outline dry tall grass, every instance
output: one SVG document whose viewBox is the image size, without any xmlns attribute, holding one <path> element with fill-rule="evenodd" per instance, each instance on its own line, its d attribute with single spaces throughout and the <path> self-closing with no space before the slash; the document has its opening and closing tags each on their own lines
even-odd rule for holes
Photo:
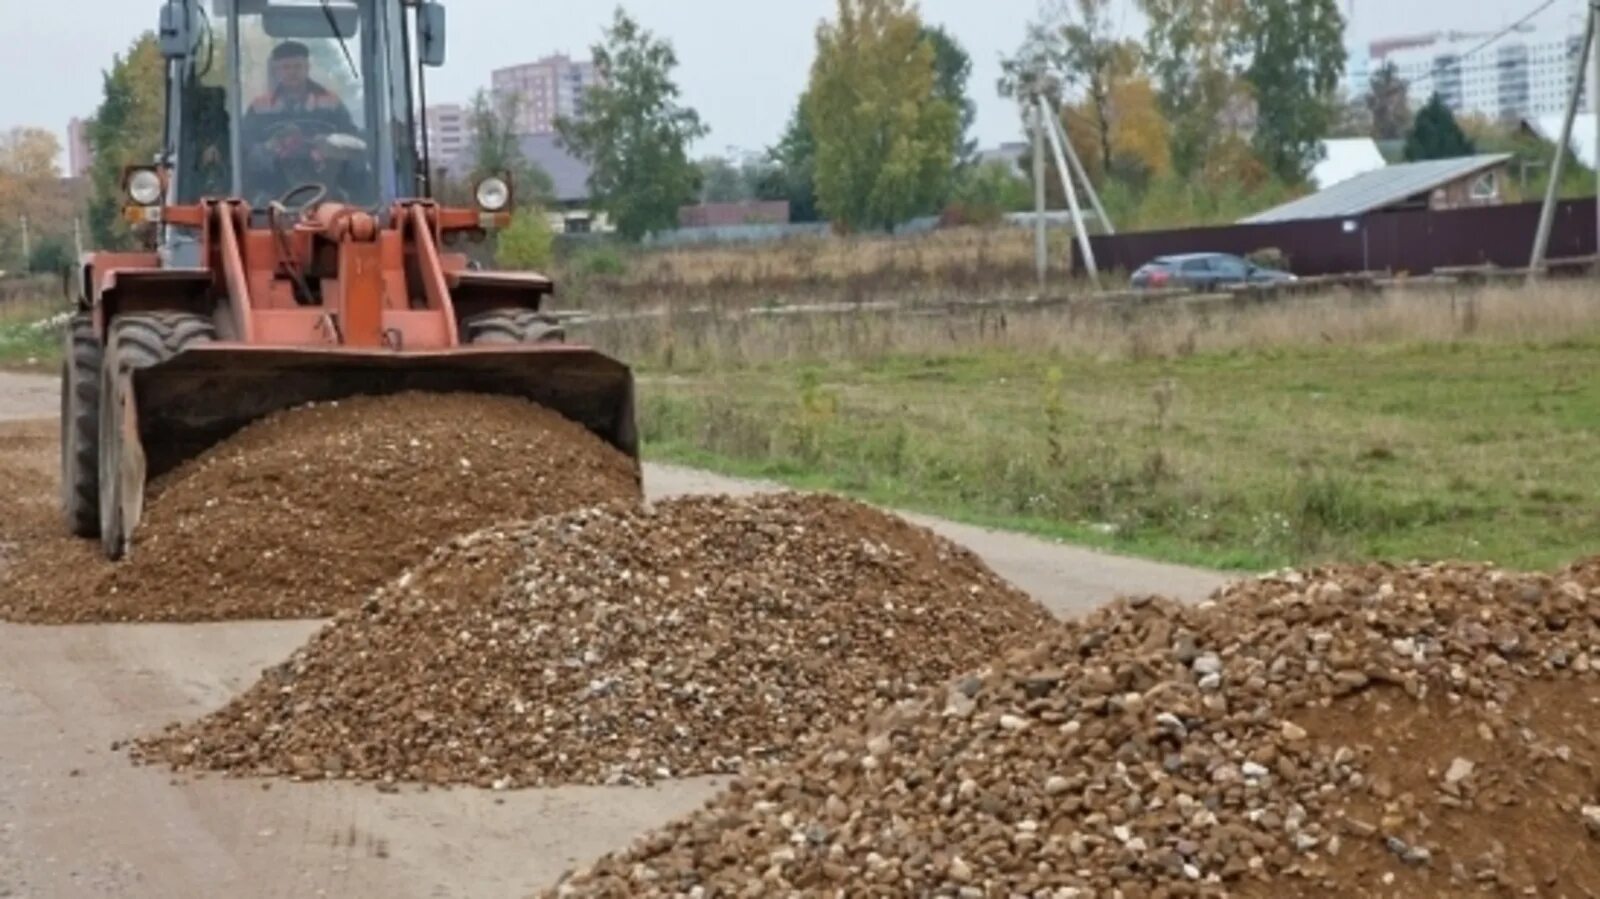
<svg viewBox="0 0 1600 899">
<path fill-rule="evenodd" d="M 628 257 L 626 274 L 606 277 L 563 272 L 562 304 L 591 309 L 677 308 L 691 306 L 727 309 L 819 302 L 862 302 L 867 301 L 936 302 L 957 298 L 1031 295 L 1036 289 L 1032 236 L 1027 229 L 999 227 L 947 229 L 911 237 L 870 236 L 799 238 L 772 244 L 700 247 L 643 251 Z M 1059 287 L 1069 260 L 1065 232 L 1052 232 L 1052 273 Z"/>
<path fill-rule="evenodd" d="M 581 337 L 642 366 L 658 368 L 736 367 L 779 362 L 876 359 L 891 355 L 945 354 L 992 350 L 1111 359 L 1180 357 L 1195 354 L 1327 345 L 1434 343 L 1481 341 L 1549 342 L 1600 335 L 1600 289 L 1587 280 L 1517 287 L 1395 289 L 1377 296 L 1338 292 L 1313 297 L 1223 301 L 1190 299 L 1030 308 L 1026 305 L 936 313 L 911 309 L 792 315 L 724 315 L 675 313 L 653 318 L 592 324 L 579 332 Z"/>
</svg>

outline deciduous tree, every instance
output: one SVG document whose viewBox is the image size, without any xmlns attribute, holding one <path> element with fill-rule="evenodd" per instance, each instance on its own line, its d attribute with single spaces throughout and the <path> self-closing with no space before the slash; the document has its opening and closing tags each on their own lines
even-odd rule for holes
<svg viewBox="0 0 1600 899">
<path fill-rule="evenodd" d="M 816 141 L 816 188 L 819 204 L 838 228 L 849 229 L 889 227 L 936 206 L 946 196 L 954 166 L 952 150 L 959 132 L 959 111 L 939 92 L 934 47 L 924 38 L 917 10 L 908 0 L 838 0 L 837 19 L 818 26 L 816 58 L 802 111 Z"/>
<path fill-rule="evenodd" d="M 766 158 L 769 164 L 757 184 L 756 196 L 765 200 L 787 200 L 790 204 L 791 222 L 813 222 L 819 219 L 815 187 L 816 144 L 805 113 L 805 99 L 802 95 L 779 142 L 767 150 Z"/>
<path fill-rule="evenodd" d="M 473 164 L 468 181 L 473 184 L 490 175 L 505 175 L 510 177 L 518 204 L 544 205 L 550 203 L 554 193 L 553 183 L 548 173 L 526 157 L 521 148 L 518 112 L 521 104 L 515 94 L 492 95 L 480 89 L 474 96 L 466 115 L 471 141 Z"/>
<path fill-rule="evenodd" d="M 1334 0 L 1249 0 L 1242 15 L 1240 38 L 1249 61 L 1244 73 L 1256 100 L 1257 120 L 1252 142 L 1257 155 L 1276 176 L 1288 183 L 1302 182 L 1321 154 L 1320 140 L 1327 136 L 1335 119 L 1337 88 L 1344 70 L 1346 54 L 1343 44 L 1344 22 Z"/>
<path fill-rule="evenodd" d="M 674 227 L 679 206 L 695 201 L 699 184 L 699 171 L 688 156 L 688 145 L 708 132 L 695 110 L 681 105 L 679 88 L 671 75 L 678 61 L 671 44 L 651 34 L 619 8 L 601 43 L 593 47 L 593 61 L 603 77 L 585 95 L 585 114 L 581 119 L 561 118 L 557 126 L 566 144 L 592 167 L 588 186 L 597 205 L 609 212 L 621 235 L 635 240 L 654 230 Z"/>
<path fill-rule="evenodd" d="M 1241 25 L 1245 18 L 1245 0 L 1138 0 L 1148 22 L 1144 59 L 1155 81 L 1163 110 L 1172 128 L 1171 154 L 1175 170 L 1186 176 L 1205 166 L 1215 144 L 1238 130 L 1232 126 L 1242 117 L 1227 115 L 1241 100 L 1239 68 L 1241 49 Z"/>
<path fill-rule="evenodd" d="M 87 129 L 87 138 L 95 156 L 90 172 L 92 191 L 88 217 L 91 236 L 97 247 L 114 249 L 129 245 L 133 235 L 120 216 L 125 201 L 122 184 L 124 166 L 152 163 L 161 149 L 164 108 L 165 63 L 153 34 L 145 33 L 132 44 L 126 54 L 114 56 L 111 67 L 103 73 L 103 99 Z"/>
<path fill-rule="evenodd" d="M 1371 115 L 1374 137 L 1379 140 L 1400 140 L 1405 138 L 1412 125 L 1412 115 L 1409 99 L 1409 85 L 1399 74 L 1398 69 L 1392 61 L 1388 61 L 1371 77 L 1365 103 Z"/>
<path fill-rule="evenodd" d="M 976 142 L 969 136 L 976 117 L 976 104 L 969 95 L 968 90 L 972 66 L 970 55 L 955 38 L 942 26 L 924 26 L 923 37 L 934 49 L 934 61 L 938 96 L 958 110 L 958 129 L 954 153 L 958 165 L 965 165 L 971 162 L 976 152 Z"/>
<path fill-rule="evenodd" d="M 32 252 L 36 257 L 54 236 L 70 230 L 70 211 L 60 184 L 60 173 L 57 163 L 60 143 L 52 132 L 36 128 L 15 128 L 0 135 L 0 269 L 18 269 L 30 266 L 34 260 L 23 255 L 22 222 L 26 217 Z"/>
</svg>

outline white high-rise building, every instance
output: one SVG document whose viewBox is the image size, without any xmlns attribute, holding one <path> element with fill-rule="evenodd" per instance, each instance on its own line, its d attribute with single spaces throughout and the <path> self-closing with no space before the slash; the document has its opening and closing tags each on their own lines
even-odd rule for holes
<svg viewBox="0 0 1600 899">
<path fill-rule="evenodd" d="M 1581 18 L 1558 27 L 1527 25 L 1493 41 L 1494 33 L 1441 32 L 1376 40 L 1366 47 L 1350 47 L 1347 68 L 1347 88 L 1352 98 L 1366 94 L 1372 77 L 1390 62 L 1409 86 L 1409 98 L 1413 106 L 1421 106 L 1437 91 L 1454 113 L 1505 119 L 1518 119 L 1563 112 L 1575 76 L 1584 80 L 1581 110 L 1592 110 L 1588 77 L 1578 71 L 1584 25 Z"/>
<path fill-rule="evenodd" d="M 430 162 L 436 168 L 452 166 L 465 150 L 469 141 L 466 109 L 460 104 L 445 103 L 428 105 L 425 111 Z"/>
<path fill-rule="evenodd" d="M 542 134 L 554 132 L 558 117 L 581 118 L 584 112 L 584 101 L 587 90 L 599 80 L 598 70 L 591 62 L 574 60 L 558 53 L 533 62 L 496 70 L 491 73 L 491 88 L 497 99 L 515 95 L 518 101 L 517 132 L 525 134 Z"/>
</svg>

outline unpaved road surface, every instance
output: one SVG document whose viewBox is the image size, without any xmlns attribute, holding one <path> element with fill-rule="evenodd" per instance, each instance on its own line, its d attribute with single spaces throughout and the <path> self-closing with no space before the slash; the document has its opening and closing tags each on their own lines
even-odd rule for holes
<svg viewBox="0 0 1600 899">
<path fill-rule="evenodd" d="M 714 778 L 670 783 L 654 788 L 566 788 L 498 793 L 465 789 L 381 793 L 371 786 L 180 777 L 161 769 L 134 767 L 112 743 L 215 709 L 306 640 L 316 623 L 38 627 L 0 624 L 0 897 L 482 897 L 523 896 L 573 865 L 628 844 L 637 835 L 698 806 L 720 788 Z M 1091 552 L 1035 539 L 909 516 L 976 551 L 995 569 L 1061 614 L 1075 614 L 1120 592 L 1155 592 L 1197 599 L 1225 580 L 1221 575 Z M 48 418 L 56 413 L 56 386 L 51 379 L 0 372 L 0 421 Z M 698 492 L 744 493 L 775 488 L 672 467 L 646 467 L 647 491 L 654 497 Z"/>
</svg>

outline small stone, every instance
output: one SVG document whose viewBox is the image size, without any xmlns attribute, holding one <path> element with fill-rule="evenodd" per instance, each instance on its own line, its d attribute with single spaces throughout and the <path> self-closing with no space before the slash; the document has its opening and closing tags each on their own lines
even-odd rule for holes
<svg viewBox="0 0 1600 899">
<path fill-rule="evenodd" d="M 1012 732 L 1020 731 L 1026 728 L 1027 724 L 1026 720 L 1018 716 L 1009 714 L 1005 714 L 1000 717 L 999 722 L 1000 727 L 1004 730 Z"/>
<path fill-rule="evenodd" d="M 1218 674 L 1222 671 L 1223 665 L 1221 658 L 1216 653 L 1207 652 L 1194 659 L 1191 667 L 1195 674 L 1202 676 Z"/>
<path fill-rule="evenodd" d="M 1303 728 L 1290 721 L 1284 721 L 1281 726 L 1281 732 L 1284 739 L 1294 742 L 1299 742 L 1307 739 L 1308 735 L 1307 731 Z"/>
<path fill-rule="evenodd" d="M 948 876 L 953 880 L 960 883 L 966 883 L 972 879 L 973 873 L 969 865 L 959 856 L 954 856 L 950 862 L 947 871 Z"/>
<path fill-rule="evenodd" d="M 1587 805 L 1582 808 L 1582 816 L 1591 836 L 1600 838 L 1600 806 L 1594 805 Z"/>
<path fill-rule="evenodd" d="M 1475 764 L 1467 759 L 1458 757 L 1453 760 L 1444 776 L 1445 783 L 1453 786 L 1458 784 L 1472 775 L 1475 769 Z"/>
<path fill-rule="evenodd" d="M 1059 775 L 1055 775 L 1050 777 L 1046 780 L 1044 788 L 1047 795 L 1055 796 L 1060 794 L 1066 792 L 1069 787 L 1069 782 L 1066 778 Z"/>
</svg>

